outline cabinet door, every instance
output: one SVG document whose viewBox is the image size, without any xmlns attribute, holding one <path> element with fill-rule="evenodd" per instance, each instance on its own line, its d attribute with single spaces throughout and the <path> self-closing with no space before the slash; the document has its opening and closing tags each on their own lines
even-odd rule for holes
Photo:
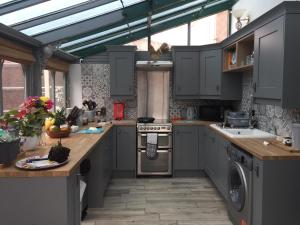
<svg viewBox="0 0 300 225">
<path fill-rule="evenodd" d="M 216 178 L 216 165 L 217 167 L 216 161 L 216 157 L 217 147 L 215 134 L 211 130 L 207 129 L 206 145 L 205 152 L 206 150 L 205 157 L 206 155 L 205 164 L 205 170 L 206 172 L 213 181 L 215 182 Z"/>
<path fill-rule="evenodd" d="M 263 219 L 262 215 L 263 207 L 263 161 L 262 161 L 255 158 L 253 160 L 253 165 L 254 169 L 253 174 L 253 196 L 255 196 L 256 197 L 252 198 L 253 202 L 253 208 L 252 206 L 253 211 L 252 224 L 257 225 L 263 225 Z"/>
<path fill-rule="evenodd" d="M 176 52 L 175 55 L 175 96 L 195 96 L 199 95 L 200 86 L 199 65 L 199 53 L 197 52 Z"/>
<path fill-rule="evenodd" d="M 228 149 L 230 143 L 226 140 L 219 136 L 217 136 L 218 141 L 218 145 L 217 160 L 217 177 L 219 189 L 220 193 L 222 193 L 224 198 L 227 199 L 228 181 L 228 175 L 229 165 L 227 153 Z"/>
<path fill-rule="evenodd" d="M 200 95 L 207 96 L 211 96 L 220 95 L 221 84 L 222 64 L 222 54 L 221 49 L 219 50 L 213 50 L 200 52 Z"/>
<path fill-rule="evenodd" d="M 175 133 L 174 138 L 174 152 L 175 156 L 174 165 L 174 170 L 197 170 L 198 168 L 198 127 L 196 126 L 176 126 L 174 129 Z"/>
<path fill-rule="evenodd" d="M 205 158 L 204 153 L 205 155 L 205 137 L 204 139 L 205 132 L 205 128 L 204 126 L 200 126 L 199 128 L 198 126 L 198 168 L 199 170 L 203 170 L 204 168 Z"/>
<path fill-rule="evenodd" d="M 282 96 L 283 69 L 284 59 L 284 22 L 282 17 L 267 24 L 259 29 L 255 31 L 255 41 L 254 52 L 255 56 L 254 63 L 254 79 L 253 83 L 254 93 L 254 97 L 258 98 L 267 99 L 275 99 L 280 100 Z"/>
<path fill-rule="evenodd" d="M 132 126 L 118 126 L 117 129 L 117 142 L 116 151 L 117 163 L 116 161 L 117 170 L 130 171 L 135 171 L 136 165 L 136 128 Z"/>
<path fill-rule="evenodd" d="M 111 96 L 130 96 L 134 95 L 134 70 L 135 66 L 134 57 L 134 52 L 111 52 L 110 55 L 110 69 L 111 73 L 110 78 L 110 86 Z"/>
<path fill-rule="evenodd" d="M 105 173 L 104 171 L 105 157 L 104 153 L 105 147 L 102 140 L 101 142 L 96 145 L 94 149 L 89 156 L 89 157 L 91 164 L 91 169 L 88 174 L 88 205 L 93 208 L 102 207 L 103 201 L 103 197 L 105 190 L 106 186 L 105 181 Z"/>
</svg>

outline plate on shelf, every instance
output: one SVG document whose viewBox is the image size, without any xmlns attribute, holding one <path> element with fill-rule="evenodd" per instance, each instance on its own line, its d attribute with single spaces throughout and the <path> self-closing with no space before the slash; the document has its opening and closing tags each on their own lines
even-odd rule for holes
<svg viewBox="0 0 300 225">
<path fill-rule="evenodd" d="M 59 167 L 66 164 L 69 160 L 68 159 L 65 161 L 61 163 L 55 162 L 56 161 L 51 161 L 47 159 L 38 161 L 34 161 L 30 162 L 29 161 L 33 159 L 47 158 L 49 156 L 47 155 L 43 156 L 34 156 L 25 158 L 20 160 L 15 163 L 15 166 L 20 169 L 29 170 L 42 170 L 54 168 Z"/>
</svg>

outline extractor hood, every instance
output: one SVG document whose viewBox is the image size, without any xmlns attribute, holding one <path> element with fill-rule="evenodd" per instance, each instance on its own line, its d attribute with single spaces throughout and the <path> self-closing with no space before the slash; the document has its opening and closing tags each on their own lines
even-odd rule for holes
<svg viewBox="0 0 300 225">
<path fill-rule="evenodd" d="M 171 61 L 138 61 L 137 60 L 136 65 L 137 70 L 152 71 L 167 71 L 171 70 L 173 66 L 173 62 Z"/>
</svg>

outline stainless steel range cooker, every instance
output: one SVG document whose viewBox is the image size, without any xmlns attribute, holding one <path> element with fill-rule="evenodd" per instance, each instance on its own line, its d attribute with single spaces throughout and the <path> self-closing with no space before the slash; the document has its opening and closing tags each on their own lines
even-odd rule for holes
<svg viewBox="0 0 300 225">
<path fill-rule="evenodd" d="M 138 123 L 137 126 L 137 175 L 172 175 L 172 161 L 173 149 L 172 140 L 173 142 L 172 135 L 172 124 L 166 121 L 156 121 L 153 123 Z M 147 137 L 147 133 L 157 133 L 158 137 L 157 144 L 157 149 L 158 157 L 154 159 L 148 159 L 146 156 Z"/>
</svg>

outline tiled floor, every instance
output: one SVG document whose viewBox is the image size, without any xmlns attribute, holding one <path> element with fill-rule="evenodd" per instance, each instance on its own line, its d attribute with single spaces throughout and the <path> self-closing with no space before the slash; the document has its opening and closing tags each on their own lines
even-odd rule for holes
<svg viewBox="0 0 300 225">
<path fill-rule="evenodd" d="M 208 179 L 204 178 L 181 178 L 169 179 L 165 178 L 163 179 L 113 179 L 106 194 L 104 207 L 99 209 L 89 209 L 87 218 L 81 225 L 232 225 L 228 218 L 226 209 L 224 203 L 214 187 Z"/>
</svg>

